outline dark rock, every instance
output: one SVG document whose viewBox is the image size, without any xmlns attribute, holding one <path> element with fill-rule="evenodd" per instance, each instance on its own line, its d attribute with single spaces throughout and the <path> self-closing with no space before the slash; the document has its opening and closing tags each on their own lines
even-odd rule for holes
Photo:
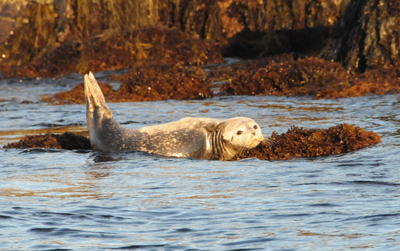
<svg viewBox="0 0 400 251">
<path fill-rule="evenodd" d="M 364 72 L 366 70 L 393 67 L 400 67 L 399 49 L 400 45 L 400 2 L 397 0 L 352 0 L 348 5 L 344 14 L 340 25 L 333 40 L 328 44 L 322 53 L 323 58 L 332 59 L 343 64 L 347 68 L 352 71 Z"/>
</svg>

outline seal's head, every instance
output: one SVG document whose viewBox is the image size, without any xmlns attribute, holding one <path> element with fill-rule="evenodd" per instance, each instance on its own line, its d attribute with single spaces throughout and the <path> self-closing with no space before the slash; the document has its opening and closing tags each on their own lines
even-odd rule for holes
<svg viewBox="0 0 400 251">
<path fill-rule="evenodd" d="M 227 120 L 223 122 L 224 124 L 222 132 L 222 138 L 233 146 L 238 147 L 244 147 L 249 149 L 257 146 L 260 142 L 264 140 L 261 130 L 260 126 L 253 120 L 248 118 L 240 117 L 236 117 Z"/>
</svg>

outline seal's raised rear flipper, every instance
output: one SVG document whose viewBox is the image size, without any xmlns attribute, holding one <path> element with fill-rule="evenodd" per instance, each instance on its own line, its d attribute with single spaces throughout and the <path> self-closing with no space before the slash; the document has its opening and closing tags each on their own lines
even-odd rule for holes
<svg viewBox="0 0 400 251">
<path fill-rule="evenodd" d="M 101 126 L 103 121 L 112 119 L 112 113 L 107 105 L 103 94 L 93 74 L 91 73 L 84 75 L 84 92 L 86 97 L 87 119 L 87 125 L 92 145 L 94 147 L 99 144 L 97 141 L 98 135 L 97 137 L 96 131 L 100 125 Z"/>
<path fill-rule="evenodd" d="M 95 111 L 102 118 L 106 118 L 111 119 L 112 117 L 112 113 L 106 104 L 104 96 L 94 76 L 90 71 L 88 75 L 87 73 L 84 78 L 85 93 L 87 106 L 87 113 L 93 114 Z"/>
</svg>

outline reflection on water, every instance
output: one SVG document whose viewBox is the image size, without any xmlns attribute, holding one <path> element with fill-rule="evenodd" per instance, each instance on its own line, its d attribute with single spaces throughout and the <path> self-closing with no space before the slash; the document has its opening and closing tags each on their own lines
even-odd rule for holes
<svg viewBox="0 0 400 251">
<path fill-rule="evenodd" d="M 388 95 L 332 100 L 312 100 L 308 98 L 260 97 L 227 97 L 198 101 L 173 101 L 110 104 L 116 119 L 127 127 L 134 128 L 177 120 L 186 116 L 225 118 L 236 116 L 246 116 L 255 119 L 262 127 L 265 135 L 284 132 L 293 124 L 307 128 L 329 127 L 344 122 L 357 125 L 368 130 L 374 130 L 382 136 L 382 143 L 351 153 L 315 158 L 294 159 L 289 161 L 264 161 L 250 159 L 232 162 L 169 158 L 134 152 L 109 154 L 87 151 L 50 150 L 40 149 L 29 150 L 13 149 L 0 153 L 0 222 L 1 234 L 0 250 L 42 250 L 65 249 L 95 250 L 104 249 L 177 250 L 379 250 L 398 250 L 400 243 L 400 172 L 398 166 L 400 162 L 400 134 L 399 95 Z M 22 104 L 14 99 L 0 103 L 0 112 L 3 119 L 0 125 L 0 143 L 4 144 L 28 134 L 71 131 L 86 134 L 84 105 L 56 106 L 38 103 Z M 45 96 L 48 85 L 25 81 L 26 91 Z M 68 81 L 82 81 L 61 78 L 53 89 L 70 89 Z M 18 85 L 19 100 L 30 100 L 32 94 L 23 95 L 25 85 Z M 8 89 L 13 96 L 16 91 Z"/>
</svg>

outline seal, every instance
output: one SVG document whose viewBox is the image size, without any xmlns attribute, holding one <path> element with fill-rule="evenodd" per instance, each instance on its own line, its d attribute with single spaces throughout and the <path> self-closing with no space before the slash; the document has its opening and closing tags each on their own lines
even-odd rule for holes
<svg viewBox="0 0 400 251">
<path fill-rule="evenodd" d="M 223 120 L 210 118 L 200 118 L 190 117 L 184 118 L 178 121 L 163 124 L 144 127 L 140 129 L 128 129 L 123 127 L 113 119 L 113 114 L 107 105 L 103 94 L 93 74 L 91 72 L 84 77 L 84 90 L 86 98 L 87 124 L 91 144 L 93 149 L 102 151 L 111 152 L 129 150 L 135 150 L 170 157 L 192 157 L 198 159 L 230 160 L 239 152 L 256 147 L 264 138 L 262 134 L 260 126 L 252 119 L 243 117 L 235 117 L 227 120 Z"/>
</svg>

